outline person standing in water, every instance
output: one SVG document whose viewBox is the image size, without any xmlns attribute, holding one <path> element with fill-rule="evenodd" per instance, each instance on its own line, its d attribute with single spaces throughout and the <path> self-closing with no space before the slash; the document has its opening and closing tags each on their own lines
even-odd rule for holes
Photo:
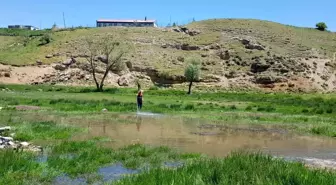
<svg viewBox="0 0 336 185">
<path fill-rule="evenodd" d="M 139 90 L 137 96 L 137 101 L 138 111 L 142 109 L 143 99 L 143 90 Z"/>
</svg>

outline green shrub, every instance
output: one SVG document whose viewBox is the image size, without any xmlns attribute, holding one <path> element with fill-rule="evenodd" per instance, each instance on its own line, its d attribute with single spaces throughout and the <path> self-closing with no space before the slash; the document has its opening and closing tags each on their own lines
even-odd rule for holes
<svg viewBox="0 0 336 185">
<path fill-rule="evenodd" d="M 230 108 L 232 110 L 236 110 L 237 109 L 236 105 L 231 105 Z"/>
<path fill-rule="evenodd" d="M 252 106 L 248 105 L 250 106 L 248 106 L 244 109 L 247 111 L 251 111 L 252 110 Z"/>
<path fill-rule="evenodd" d="M 302 113 L 308 113 L 310 111 L 308 109 L 304 109 L 303 108 Z"/>
<path fill-rule="evenodd" d="M 320 108 L 318 109 L 317 109 L 315 113 L 318 114 L 323 114 L 324 112 L 324 110 Z"/>
<path fill-rule="evenodd" d="M 151 90 L 159 90 L 159 87 L 157 86 L 152 86 L 148 89 Z"/>
<path fill-rule="evenodd" d="M 276 108 L 270 105 L 269 105 L 265 107 L 263 106 L 259 106 L 257 109 L 257 111 L 261 111 L 260 112 L 264 111 L 268 112 L 272 112 L 276 110 Z"/>
<path fill-rule="evenodd" d="M 258 106 L 257 111 L 261 111 L 259 112 L 264 111 L 266 110 L 265 107 L 259 107 Z"/>
<path fill-rule="evenodd" d="M 326 24 L 327 23 L 321 22 L 320 22 L 316 24 L 316 29 L 321 30 L 319 31 L 324 31 L 328 28 Z"/>
<path fill-rule="evenodd" d="M 52 41 L 52 38 L 50 34 L 44 34 L 40 39 L 40 46 L 48 44 Z"/>
<path fill-rule="evenodd" d="M 276 108 L 270 105 L 268 105 L 265 109 L 266 112 L 272 112 L 276 110 Z"/>
<path fill-rule="evenodd" d="M 194 110 L 195 108 L 194 104 L 188 104 L 185 106 L 185 110 Z"/>
<path fill-rule="evenodd" d="M 333 113 L 333 109 L 331 108 L 327 108 L 326 111 L 326 113 L 330 114 Z"/>
</svg>

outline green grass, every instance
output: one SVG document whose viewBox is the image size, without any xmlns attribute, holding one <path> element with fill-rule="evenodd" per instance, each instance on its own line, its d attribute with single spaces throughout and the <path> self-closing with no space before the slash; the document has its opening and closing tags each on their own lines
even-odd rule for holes
<svg viewBox="0 0 336 185">
<path fill-rule="evenodd" d="M 180 154 L 166 147 L 150 147 L 138 144 L 125 147 L 117 150 L 113 150 L 109 148 L 100 147 L 99 142 L 89 141 L 85 141 L 81 142 L 64 142 L 59 145 L 53 146 L 52 153 L 49 157 L 47 162 L 49 167 L 53 168 L 75 177 L 81 174 L 93 173 L 97 171 L 99 167 L 114 163 L 121 162 L 126 167 L 132 169 L 142 168 L 145 165 L 149 165 L 153 167 L 161 166 L 163 162 L 174 161 L 184 159 L 191 159 L 200 156 L 194 155 Z"/>
<path fill-rule="evenodd" d="M 167 90 L 156 89 L 152 90 L 145 91 L 145 96 L 149 98 L 148 102 L 155 102 L 175 104 L 177 101 L 186 103 L 203 101 L 205 102 L 214 103 L 224 101 L 229 102 L 240 102 L 251 103 L 254 105 L 261 107 L 259 111 L 273 112 L 296 113 L 302 113 L 302 109 L 307 109 L 309 113 L 316 113 L 318 109 L 323 110 L 323 113 L 330 114 L 335 111 L 336 105 L 336 96 L 333 94 L 328 95 L 308 94 L 287 94 L 281 93 L 267 94 L 259 92 L 220 92 L 216 93 L 208 92 L 199 92 L 191 96 L 187 95 L 185 91 L 175 90 Z M 70 98 L 77 102 L 78 99 L 87 101 L 92 100 L 118 100 L 120 102 L 134 102 L 134 97 L 136 93 L 136 89 L 112 88 L 108 89 L 103 93 L 95 93 L 93 88 L 70 87 L 60 86 L 49 86 L 45 85 L 39 86 L 15 85 L 2 85 L 0 88 L 8 88 L 14 90 L 14 91 L 25 92 L 24 94 L 11 94 L 10 97 L 27 97 L 34 98 L 35 95 L 42 99 L 56 99 L 54 103 L 71 102 Z M 6 93 L 2 93 L 3 97 L 6 97 Z M 52 92 L 58 92 L 56 93 L 50 93 Z M 204 105 L 210 105 L 205 103 Z"/>
<path fill-rule="evenodd" d="M 92 140 L 87 141 L 65 141 L 58 144 L 54 144 L 49 147 L 51 148 L 46 162 L 38 163 L 36 157 L 38 156 L 27 152 L 16 152 L 8 150 L 0 150 L 0 162 L 1 166 L 0 173 L 0 180 L 1 184 L 7 183 L 12 184 L 20 184 L 34 180 L 40 183 L 50 183 L 57 175 L 66 174 L 73 178 L 85 175 L 96 174 L 99 168 L 121 162 L 126 167 L 132 169 L 138 169 L 146 166 L 149 167 L 160 167 L 164 162 L 184 160 L 185 161 L 195 159 L 200 157 L 200 155 L 188 154 L 180 154 L 166 147 L 152 147 L 141 145 L 133 145 L 123 148 L 115 150 L 100 146 L 100 142 Z"/>
<path fill-rule="evenodd" d="M 333 172 L 329 172 L 318 170 L 314 170 L 308 169 L 299 163 L 291 163 L 260 154 L 233 153 L 228 157 L 224 159 L 202 159 L 194 161 L 190 164 L 178 169 L 153 169 L 137 176 L 132 176 L 122 180 L 114 184 L 121 185 L 129 185 L 133 184 L 142 185 L 149 185 L 156 184 L 167 185 L 174 184 L 178 185 L 191 184 L 209 185 L 218 184 L 228 185 L 235 184 L 254 184 L 258 185 L 265 184 L 283 185 L 288 184 L 302 185 L 315 184 L 332 185 L 336 183 L 336 174 Z"/>
<path fill-rule="evenodd" d="M 16 124 L 15 127 L 15 139 L 21 141 L 41 140 L 52 139 L 69 139 L 72 135 L 74 133 L 79 131 L 80 129 L 65 125 L 61 125 L 57 124 L 51 121 L 47 121 L 45 122 L 24 123 Z"/>
<path fill-rule="evenodd" d="M 324 125 L 317 126 L 313 126 L 310 130 L 311 133 L 318 135 L 324 135 L 332 137 L 336 137 L 336 128 L 332 125 L 328 124 L 324 124 Z"/>
<path fill-rule="evenodd" d="M 319 94 L 290 94 L 278 93 L 268 94 L 257 92 L 197 92 L 192 95 L 188 95 L 183 91 L 175 90 L 153 89 L 145 91 L 143 112 L 145 111 L 175 115 L 188 116 L 210 120 L 240 124 L 278 124 L 291 127 L 300 132 L 335 137 L 336 119 L 334 112 L 336 112 L 336 98 L 334 94 L 321 95 Z M 135 101 L 136 89 L 122 88 L 107 88 L 104 93 L 100 93 L 94 92 L 94 89 L 77 87 L 53 86 L 2 85 L 0 88 L 4 89 L 9 88 L 11 92 L 0 92 L 0 106 L 7 107 L 11 107 L 15 105 L 29 105 L 40 106 L 44 109 L 50 109 L 65 112 L 81 112 L 94 113 L 99 112 L 104 108 L 111 112 L 132 112 L 136 111 L 136 103 Z"/>
<path fill-rule="evenodd" d="M 26 152 L 17 152 L 10 150 L 0 150 L 0 184 L 5 184 L 12 185 L 23 184 L 23 182 L 27 182 L 32 181 L 37 178 L 42 182 L 50 181 L 52 179 L 48 179 L 48 175 L 43 174 L 43 166 L 37 163 L 35 159 L 36 155 Z"/>
</svg>

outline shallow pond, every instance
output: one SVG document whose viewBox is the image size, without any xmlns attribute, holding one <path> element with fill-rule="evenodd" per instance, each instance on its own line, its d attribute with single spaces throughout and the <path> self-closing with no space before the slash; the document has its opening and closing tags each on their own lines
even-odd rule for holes
<svg viewBox="0 0 336 185">
<path fill-rule="evenodd" d="M 193 152 L 206 154 L 211 156 L 222 157 L 228 155 L 230 152 L 240 150 L 259 151 L 292 160 L 302 160 L 310 164 L 325 167 L 336 168 L 336 139 L 324 137 L 309 136 L 294 134 L 285 130 L 269 126 L 252 125 L 246 126 L 242 125 L 238 126 L 231 125 L 227 126 L 218 126 L 207 123 L 201 120 L 172 117 L 149 113 L 121 115 L 115 117 L 111 116 L 110 118 L 103 121 L 87 122 L 83 121 L 80 125 L 88 127 L 88 132 L 83 134 L 77 135 L 74 139 L 86 139 L 94 137 L 107 137 L 111 139 L 111 142 L 105 142 L 106 146 L 115 148 L 137 143 L 157 146 L 162 145 L 171 147 L 183 152 Z"/>
</svg>

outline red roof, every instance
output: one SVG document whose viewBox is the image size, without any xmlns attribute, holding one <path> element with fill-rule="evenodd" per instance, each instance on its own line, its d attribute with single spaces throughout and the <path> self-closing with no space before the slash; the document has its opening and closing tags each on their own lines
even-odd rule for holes
<svg viewBox="0 0 336 185">
<path fill-rule="evenodd" d="M 97 20 L 97 22 L 106 22 L 113 23 L 111 22 L 116 23 L 116 22 L 119 23 L 126 23 L 124 22 L 131 23 L 135 22 L 144 23 L 153 23 L 156 21 L 154 20 L 122 20 L 118 19 L 120 20 L 114 19 L 116 20 L 110 19 L 99 19 L 101 20 Z"/>
</svg>

